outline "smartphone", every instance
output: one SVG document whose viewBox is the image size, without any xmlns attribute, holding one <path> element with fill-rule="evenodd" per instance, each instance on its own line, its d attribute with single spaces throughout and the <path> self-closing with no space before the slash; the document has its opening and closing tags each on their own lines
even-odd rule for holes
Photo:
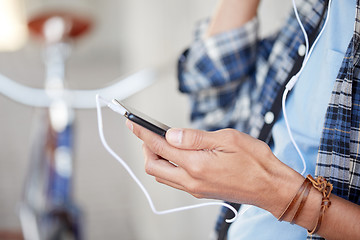
<svg viewBox="0 0 360 240">
<path fill-rule="evenodd" d="M 113 99 L 113 103 L 116 104 L 120 105 L 125 111 L 124 116 L 128 119 L 138 124 L 155 133 L 163 137 L 165 137 L 166 131 L 171 128 L 170 127 L 158 121 L 153 119 L 146 115 L 132 108 L 127 106 L 123 103 L 115 99 Z"/>
</svg>

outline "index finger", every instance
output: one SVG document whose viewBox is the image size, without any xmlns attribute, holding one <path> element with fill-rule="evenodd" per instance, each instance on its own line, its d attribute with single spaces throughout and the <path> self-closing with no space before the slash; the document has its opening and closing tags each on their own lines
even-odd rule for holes
<svg viewBox="0 0 360 240">
<path fill-rule="evenodd" d="M 170 161 L 182 167 L 185 167 L 186 162 L 189 158 L 189 150 L 180 149 L 172 146 L 166 141 L 166 139 L 135 123 L 128 119 L 126 122 L 127 127 L 139 138 L 143 141 L 152 152 L 160 156 L 165 159 Z"/>
</svg>

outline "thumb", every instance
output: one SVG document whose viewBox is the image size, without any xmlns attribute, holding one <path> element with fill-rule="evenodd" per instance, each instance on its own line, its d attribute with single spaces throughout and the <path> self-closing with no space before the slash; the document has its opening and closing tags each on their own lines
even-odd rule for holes
<svg viewBox="0 0 360 240">
<path fill-rule="evenodd" d="M 172 128 L 167 131 L 166 135 L 166 139 L 168 143 L 178 148 L 193 150 L 198 149 L 196 150 L 205 149 L 214 149 L 218 144 L 218 142 L 214 133 L 200 130 L 192 129 L 174 128 Z"/>
</svg>

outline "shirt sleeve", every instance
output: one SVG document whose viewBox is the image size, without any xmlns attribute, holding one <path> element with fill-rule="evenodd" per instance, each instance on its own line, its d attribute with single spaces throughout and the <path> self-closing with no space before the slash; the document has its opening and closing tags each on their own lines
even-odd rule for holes
<svg viewBox="0 0 360 240">
<path fill-rule="evenodd" d="M 210 38 L 204 39 L 203 36 L 209 21 L 200 22 L 195 33 L 195 40 L 188 50 L 180 57 L 179 64 L 179 72 L 180 90 L 185 93 L 197 91 L 211 87 L 221 86 L 229 82 L 239 80 L 242 76 L 246 76 L 254 69 L 256 58 L 256 46 L 258 22 L 256 17 L 242 27 L 216 35 Z"/>
<path fill-rule="evenodd" d="M 226 127 L 234 127 L 234 125 L 239 119 L 239 114 L 246 116 L 249 111 L 251 94 L 250 88 L 255 85 L 254 77 L 255 78 L 257 42 L 258 22 L 256 17 L 242 27 L 205 39 L 202 37 L 204 32 L 207 27 L 208 21 L 200 23 L 195 34 L 195 38 L 192 44 L 181 56 L 178 63 L 178 70 L 179 88 L 181 92 L 189 94 L 192 105 L 191 119 L 194 127 L 209 130 L 213 130 Z M 241 98 L 237 97 L 241 94 Z"/>
</svg>

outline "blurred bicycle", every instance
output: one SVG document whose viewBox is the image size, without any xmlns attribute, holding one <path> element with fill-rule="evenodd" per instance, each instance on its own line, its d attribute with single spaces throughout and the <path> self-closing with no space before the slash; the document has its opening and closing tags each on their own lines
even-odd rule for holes
<svg viewBox="0 0 360 240">
<path fill-rule="evenodd" d="M 150 85 L 155 79 L 154 71 L 148 70 L 140 71 L 105 88 L 90 90 L 75 90 L 67 89 L 65 80 L 66 66 L 66 61 L 71 55 L 72 43 L 91 29 L 91 20 L 87 17 L 65 11 L 46 11 L 30 19 L 28 24 L 30 32 L 42 41 L 44 50 L 44 61 L 46 73 L 44 89 L 37 89 L 22 85 L 0 74 L 0 93 L 20 103 L 38 108 L 37 124 L 33 136 L 28 174 L 25 183 L 20 208 L 20 219 L 24 238 L 34 240 L 41 239 L 83 239 L 81 208 L 75 203 L 72 192 L 74 168 L 74 136 L 76 128 L 74 122 L 76 109 L 95 108 L 95 95 L 100 94 L 108 98 L 123 99 Z"/>
</svg>

